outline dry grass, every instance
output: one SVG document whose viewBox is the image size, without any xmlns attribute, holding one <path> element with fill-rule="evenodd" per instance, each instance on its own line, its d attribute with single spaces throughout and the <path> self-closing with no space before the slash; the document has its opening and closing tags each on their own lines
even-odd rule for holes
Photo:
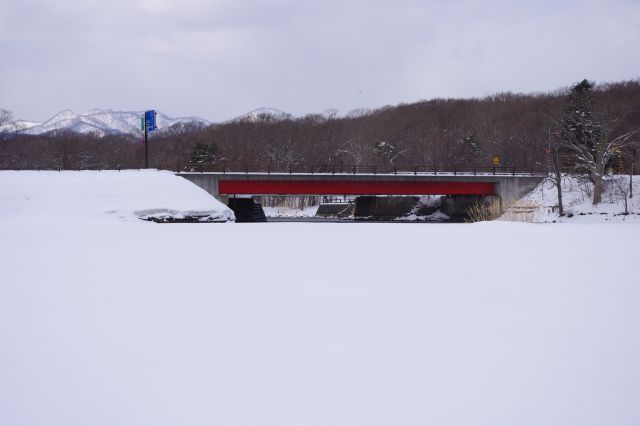
<svg viewBox="0 0 640 426">
<path fill-rule="evenodd" d="M 490 202 L 479 202 L 468 209 L 466 222 L 477 222 L 499 220 L 506 221 L 535 223 L 535 215 L 539 206 L 529 203 L 516 202 L 503 210 L 503 206 L 501 206 L 500 200 L 495 200 Z"/>
<path fill-rule="evenodd" d="M 481 201 L 477 203 L 470 207 L 467 211 L 467 215 L 468 217 L 465 221 L 470 223 L 474 222 L 491 221 L 498 219 L 502 214 L 501 204 L 499 200 L 495 200 L 490 202 L 485 202 Z"/>
</svg>

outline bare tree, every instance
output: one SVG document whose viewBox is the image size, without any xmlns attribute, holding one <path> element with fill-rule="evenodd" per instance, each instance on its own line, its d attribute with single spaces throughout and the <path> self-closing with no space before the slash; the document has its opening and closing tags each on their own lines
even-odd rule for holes
<svg viewBox="0 0 640 426">
<path fill-rule="evenodd" d="M 183 124 L 155 134 L 150 140 L 149 160 L 152 165 L 178 167 L 186 165 L 196 144 L 216 144 L 228 167 L 255 165 L 266 170 L 270 163 L 303 163 L 324 166 L 330 171 L 341 165 L 363 165 L 382 166 L 386 163 L 401 170 L 413 170 L 413 166 L 429 166 L 436 170 L 448 167 L 489 167 L 493 156 L 499 156 L 504 166 L 530 168 L 549 164 L 544 150 L 548 147 L 547 129 L 556 127 L 567 99 L 568 88 L 554 93 L 527 95 L 505 93 L 481 99 L 438 99 L 358 112 L 344 117 L 330 111 L 324 115 L 311 115 L 300 118 L 270 116 L 263 120 L 241 120 L 211 125 Z M 136 136 L 116 135 L 78 139 L 73 135 L 60 133 L 44 135 L 13 134 L 0 144 L 0 167 L 10 168 L 63 167 L 137 167 L 143 162 L 144 153 Z M 610 141 L 640 126 L 640 80 L 598 86 L 594 93 L 598 111 L 617 110 L 615 117 L 622 119 L 607 132 Z M 560 165 L 567 171 L 569 154 L 562 152 Z M 398 150 L 390 150 L 388 146 L 375 148 L 381 140 Z M 589 177 L 589 184 L 594 181 L 589 171 L 581 170 L 582 175 Z M 597 115 L 598 122 L 607 125 L 606 117 Z M 626 144 L 613 143 L 614 152 Z M 9 115 L 5 112 L 2 116 L 5 123 Z M 618 160 L 615 153 L 611 165 Z M 629 110 L 637 112 L 624 115 Z"/>
<path fill-rule="evenodd" d="M 594 185 L 593 196 L 593 205 L 600 204 L 602 197 L 602 183 L 608 166 L 613 158 L 620 156 L 625 148 L 636 143 L 635 137 L 640 131 L 640 126 L 630 130 L 626 123 L 627 117 L 631 111 L 629 105 L 620 104 L 615 107 L 600 107 L 596 113 L 593 89 L 596 83 L 584 80 L 572 87 L 564 118 L 561 124 L 564 130 L 562 135 L 563 147 L 569 154 L 575 172 L 587 175 Z"/>
<path fill-rule="evenodd" d="M 629 198 L 633 198 L 633 183 L 634 165 L 636 158 L 637 148 L 640 143 L 637 143 L 632 146 L 630 150 L 627 150 L 628 156 L 627 154 L 629 165 Z"/>
<path fill-rule="evenodd" d="M 547 180 L 551 182 L 556 186 L 558 202 L 559 216 L 564 216 L 563 200 L 562 195 L 562 163 L 563 165 L 562 156 L 563 152 L 560 139 L 556 138 L 552 138 L 552 132 L 549 130 L 548 137 L 548 143 L 547 154 L 550 158 L 548 159 L 551 169 L 547 176 Z M 555 136 L 559 136 L 559 131 L 555 132 Z"/>
<path fill-rule="evenodd" d="M 276 169 L 288 165 L 293 165 L 302 163 L 303 157 L 300 153 L 296 152 L 294 148 L 295 140 L 291 137 L 284 146 L 276 146 L 269 144 L 264 149 L 264 153 L 266 156 L 270 165 Z"/>
<path fill-rule="evenodd" d="M 373 143 L 373 148 L 372 148 L 375 153 L 377 158 L 381 161 L 383 165 L 393 165 L 397 158 L 406 153 L 407 149 L 401 149 L 397 147 L 397 146 L 385 141 L 378 141 Z"/>
<path fill-rule="evenodd" d="M 572 138 L 568 138 L 565 145 L 573 155 L 575 163 L 579 165 L 581 170 L 587 171 L 592 178 L 594 186 L 593 199 L 593 204 L 596 205 L 600 203 L 602 198 L 602 180 L 611 159 L 615 156 L 619 155 L 623 148 L 635 142 L 633 137 L 639 130 L 627 132 L 617 136 L 612 136 L 613 131 L 606 131 L 603 137 L 599 138 L 594 145 L 593 150 L 588 149 L 587 147 L 578 143 Z"/>
<path fill-rule="evenodd" d="M 611 179 L 612 189 L 611 193 L 614 198 L 623 200 L 624 204 L 624 214 L 628 216 L 628 199 L 629 193 L 631 186 L 627 187 L 624 177 L 620 176 L 617 176 Z"/>
</svg>

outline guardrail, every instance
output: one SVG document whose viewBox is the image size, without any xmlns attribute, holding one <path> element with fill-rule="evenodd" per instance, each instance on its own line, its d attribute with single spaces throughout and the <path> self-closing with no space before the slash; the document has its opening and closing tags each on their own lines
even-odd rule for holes
<svg viewBox="0 0 640 426">
<path fill-rule="evenodd" d="M 188 164 L 176 167 L 158 165 L 152 168 L 160 170 L 167 170 L 177 172 L 237 174 L 332 174 L 358 175 L 356 174 L 376 175 L 508 175 L 545 176 L 549 174 L 548 170 L 540 168 L 531 169 L 512 166 L 480 167 L 469 167 L 438 165 L 434 166 L 417 165 L 410 167 L 385 166 L 377 165 L 349 165 L 345 164 L 325 165 L 311 165 L 303 164 L 272 166 L 241 164 Z M 69 171 L 92 170 L 96 171 L 109 170 L 144 170 L 144 168 L 114 167 L 87 167 L 75 168 L 44 167 L 40 168 L 0 168 L 0 170 L 11 170 L 18 171 L 22 170 L 45 171 Z M 567 173 L 574 173 L 574 170 L 567 170 Z"/>
<path fill-rule="evenodd" d="M 540 168 L 533 169 L 526 168 L 498 166 L 494 167 L 469 167 L 434 165 L 417 165 L 410 167 L 384 166 L 378 165 L 352 165 L 340 164 L 328 165 L 298 164 L 271 166 L 246 164 L 187 164 L 178 168 L 177 172 L 188 172 L 234 174 L 242 173 L 287 174 L 349 174 L 392 175 L 406 174 L 423 175 L 429 174 L 436 175 L 440 174 L 467 175 L 519 175 L 542 176 L 548 175 L 548 171 Z"/>
</svg>

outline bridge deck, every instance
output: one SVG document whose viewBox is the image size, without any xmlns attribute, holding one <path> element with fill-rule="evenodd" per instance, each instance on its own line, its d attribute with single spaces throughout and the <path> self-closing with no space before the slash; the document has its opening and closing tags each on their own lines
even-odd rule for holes
<svg viewBox="0 0 640 426">
<path fill-rule="evenodd" d="M 495 175 L 491 173 L 475 174 L 441 173 L 436 174 L 418 173 L 379 174 L 317 173 L 265 173 L 183 172 L 179 174 L 200 186 L 215 196 L 222 195 L 374 195 L 498 195 L 505 199 L 517 198 L 532 189 L 541 181 L 542 177 L 526 175 L 511 174 Z"/>
<path fill-rule="evenodd" d="M 330 195 L 334 194 L 357 195 L 434 195 L 438 194 L 465 195 L 490 195 L 494 193 L 494 184 L 490 182 L 451 182 L 387 181 L 347 180 L 260 180 L 253 179 L 246 180 L 219 180 L 218 193 L 223 195 L 240 194 L 289 195 Z"/>
</svg>

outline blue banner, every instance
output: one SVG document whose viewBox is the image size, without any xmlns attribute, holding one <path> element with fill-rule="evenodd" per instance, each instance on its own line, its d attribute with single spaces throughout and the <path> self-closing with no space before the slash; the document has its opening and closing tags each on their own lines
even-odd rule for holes
<svg viewBox="0 0 640 426">
<path fill-rule="evenodd" d="M 145 118 L 144 118 L 146 126 L 146 130 L 149 132 L 156 130 L 156 114 L 154 110 L 148 110 L 150 111 L 145 111 Z"/>
</svg>

